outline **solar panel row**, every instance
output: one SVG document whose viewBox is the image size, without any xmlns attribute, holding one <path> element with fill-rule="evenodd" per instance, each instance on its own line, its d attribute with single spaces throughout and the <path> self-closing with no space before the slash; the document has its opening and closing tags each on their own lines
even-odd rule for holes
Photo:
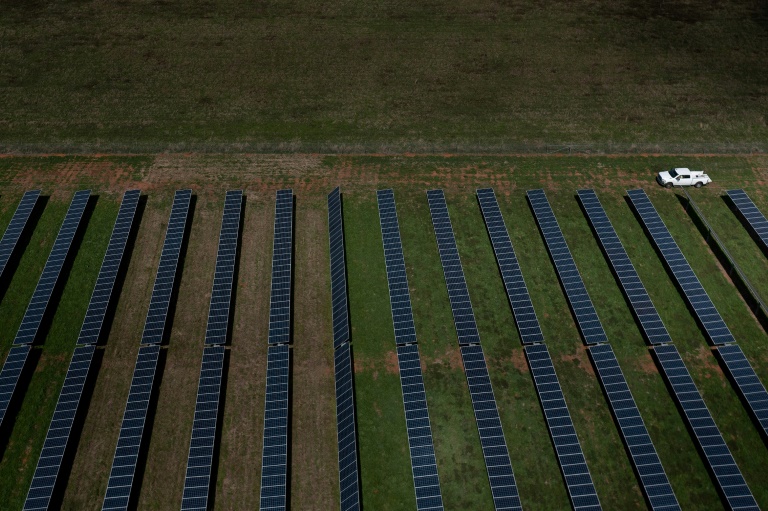
<svg viewBox="0 0 768 511">
<path fill-rule="evenodd" d="M 678 352 L 674 345 L 655 346 L 654 351 L 660 363 L 690 426 L 723 495 L 732 510 L 755 510 L 759 508 L 732 455 Z"/>
<path fill-rule="evenodd" d="M 725 364 L 732 377 L 766 435 L 768 435 L 768 393 L 741 349 L 738 345 L 728 345 L 719 347 L 716 352 Z"/>
<path fill-rule="evenodd" d="M 509 301 L 514 313 L 514 317 L 523 343 L 530 344 L 545 341 L 515 253 L 503 218 L 500 211 L 493 189 L 477 189 L 477 195 L 488 232 L 495 253 Z"/>
<path fill-rule="evenodd" d="M 77 343 L 83 345 L 97 343 L 106 312 L 131 230 L 140 195 L 140 190 L 129 190 L 124 193 L 118 215 L 114 225 L 110 239 L 97 279 L 81 329 Z"/>
<path fill-rule="evenodd" d="M 197 394 L 190 447 L 188 457 L 181 509 L 187 511 L 208 509 L 208 500 L 219 404 L 224 362 L 225 350 L 224 346 L 208 346 L 204 348 Z"/>
<path fill-rule="evenodd" d="M 183 241 L 192 193 L 189 189 L 175 191 L 172 208 L 154 284 L 153 290 L 142 336 L 141 343 L 145 345 L 162 343 L 165 326 L 176 274 L 181 248 Z"/>
<path fill-rule="evenodd" d="M 110 473 L 105 497 L 102 510 L 126 510 L 129 505 L 148 409 L 151 397 L 160 349 L 159 344 L 140 346 L 133 374 L 129 393 Z"/>
<path fill-rule="evenodd" d="M 355 414 L 353 369 L 350 339 L 343 226 L 340 188 L 336 187 L 328 196 L 328 211 L 331 281 L 333 326 L 334 332 L 334 352 L 337 437 L 339 472 L 340 504 L 341 511 L 355 511 L 360 509 L 360 493 L 358 467 L 358 453 Z"/>
<path fill-rule="evenodd" d="M 643 189 L 637 189 L 626 192 L 630 199 L 641 220 L 684 293 L 685 297 L 695 312 L 713 344 L 718 345 L 736 342 L 733 336 L 676 243 L 653 205 Z"/>
<path fill-rule="evenodd" d="M 268 340 L 270 345 L 279 344 L 286 344 L 290 342 L 291 273 L 292 267 L 293 227 L 293 192 L 289 189 L 277 191 L 276 197 L 271 286 L 269 329 Z"/>
<path fill-rule="evenodd" d="M 377 190 L 377 197 L 384 252 L 393 322 L 395 333 L 395 340 L 398 345 L 410 344 L 417 342 L 405 265 L 393 190 Z"/>
<path fill-rule="evenodd" d="M 23 508 L 25 510 L 48 509 L 65 452 L 78 407 L 95 349 L 94 345 L 76 347 L 69 366 L 54 412 Z"/>
<path fill-rule="evenodd" d="M 25 364 L 30 351 L 30 345 L 12 346 L 0 372 L 0 425 L 2 423 Z"/>
<path fill-rule="evenodd" d="M 603 248 L 624 290 L 649 342 L 653 344 L 663 344 L 671 342 L 671 338 L 624 248 L 596 194 L 593 190 L 578 190 L 578 196 Z"/>
<path fill-rule="evenodd" d="M 260 510 L 285 510 L 287 505 L 287 445 L 288 427 L 289 361 L 290 353 L 288 345 L 268 346 L 267 364 L 265 409 L 260 499 Z"/>
<path fill-rule="evenodd" d="M 484 355 L 479 335 L 459 254 L 444 195 L 442 190 L 432 190 L 427 192 L 428 200 L 438 247 L 447 287 L 471 398 L 495 506 L 495 510 L 510 509 L 522 509 L 518 491 Z"/>
<path fill-rule="evenodd" d="M 25 192 L 16 209 L 13 216 L 0 241 L 0 275 L 2 275 L 7 264 L 33 210 L 36 204 L 40 194 L 40 190 L 33 190 Z"/>
<path fill-rule="evenodd" d="M 601 384 L 606 394 L 614 416 L 619 425 L 621 433 L 641 482 L 641 486 L 653 510 L 664 511 L 681 510 L 680 506 L 643 420 L 610 344 L 601 344 L 589 348 L 590 355 L 595 364 Z"/>
<path fill-rule="evenodd" d="M 541 343 L 544 339 L 507 230 L 494 193 L 492 189 L 480 189 L 477 194 L 500 271 L 525 349 L 527 358 L 557 457 L 574 508 L 596 510 L 601 508 L 575 429 L 547 348 Z"/>
<path fill-rule="evenodd" d="M 39 327 L 67 256 L 90 196 L 90 190 L 82 190 L 75 193 L 43 270 L 14 340 L 14 344 L 33 344 Z"/>
<path fill-rule="evenodd" d="M 527 195 L 547 247 L 576 319 L 585 343 L 590 345 L 608 342 L 605 332 L 588 294 L 582 279 L 563 236 L 561 230 L 550 205 L 543 190 L 529 190 Z"/>
<path fill-rule="evenodd" d="M 768 249 L 768 221 L 744 190 L 738 189 L 725 191 L 740 213 L 747 221 L 750 226 L 761 241 L 764 249 Z"/>
<path fill-rule="evenodd" d="M 235 266 L 240 225 L 243 194 L 241 190 L 233 190 L 226 193 L 218 246 L 209 310 L 205 340 L 205 345 L 221 345 L 226 343 Z"/>
<path fill-rule="evenodd" d="M 443 510 L 443 504 L 427 404 L 419 353 L 417 344 L 397 346 L 397 352 L 401 385 L 402 390 L 414 483 L 418 510 Z"/>
<path fill-rule="evenodd" d="M 344 251 L 344 239 L 340 188 L 336 187 L 328 196 L 328 212 L 331 271 L 332 310 L 333 318 L 334 347 L 338 348 L 343 343 L 349 340 L 350 335 L 349 331 L 348 308 L 346 280 L 346 265 Z"/>
<path fill-rule="evenodd" d="M 574 510 L 595 511 L 602 509 L 569 411 L 547 347 L 543 344 L 525 345 L 524 350 L 529 364 L 539 398 L 560 466 Z"/>
</svg>

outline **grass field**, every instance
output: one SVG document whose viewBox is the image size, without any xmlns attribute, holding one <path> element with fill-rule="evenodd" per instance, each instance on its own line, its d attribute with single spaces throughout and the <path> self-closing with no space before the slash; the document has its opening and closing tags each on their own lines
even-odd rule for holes
<svg viewBox="0 0 768 511">
<path fill-rule="evenodd" d="M 114 152 L 207 151 L 310 152 L 537 151 L 565 144 L 582 144 L 593 150 L 663 152 L 765 151 L 768 134 L 768 69 L 768 10 L 761 0 L 660 2 L 655 0 L 567 1 L 497 0 L 406 3 L 394 0 L 363 4 L 346 1 L 184 1 L 56 2 L 8 0 L 0 23 L 0 98 L 0 150 L 30 152 Z"/>
<path fill-rule="evenodd" d="M 10 436 L 2 438 L 0 468 L 0 508 L 21 508 L 117 210 L 121 192 L 139 186 L 148 197 L 115 316 L 106 342 L 62 502 L 63 509 L 98 509 L 103 496 L 174 188 L 192 187 L 198 197 L 179 292 L 139 494 L 140 509 L 170 509 L 180 504 L 224 190 L 242 186 L 247 196 L 224 411 L 214 508 L 254 508 L 258 500 L 274 190 L 292 186 L 297 197 L 293 367 L 291 493 L 292 509 L 332 509 L 338 505 L 327 235 L 325 194 L 339 183 L 343 187 L 364 507 L 368 509 L 414 509 L 414 499 L 377 210 L 375 189 L 389 187 L 395 189 L 443 494 L 447 509 L 488 509 L 492 503 L 424 190 L 437 186 L 445 190 L 523 503 L 530 510 L 568 509 L 569 503 L 474 193 L 478 186 L 494 186 L 604 508 L 644 509 L 644 500 L 525 198 L 525 189 L 544 187 L 546 191 L 683 508 L 713 510 L 724 508 L 574 195 L 577 188 L 595 188 L 761 506 L 768 507 L 767 449 L 622 195 L 627 188 L 644 186 L 763 381 L 768 377 L 768 339 L 683 208 L 676 192 L 660 189 L 651 180 L 653 170 L 681 163 L 674 157 L 389 157 L 237 155 L 161 155 L 140 157 L 17 157 L 0 159 L 0 225 L 6 225 L 23 190 L 38 186 L 51 196 L 0 304 L 2 358 L 7 352 L 74 190 L 90 186 L 98 198 L 40 352 L 40 357 Z M 716 183 L 691 193 L 763 296 L 768 296 L 765 257 L 720 197 L 723 189 L 743 186 L 759 206 L 768 212 L 768 157 L 692 157 L 689 164 L 709 169 Z"/>
</svg>

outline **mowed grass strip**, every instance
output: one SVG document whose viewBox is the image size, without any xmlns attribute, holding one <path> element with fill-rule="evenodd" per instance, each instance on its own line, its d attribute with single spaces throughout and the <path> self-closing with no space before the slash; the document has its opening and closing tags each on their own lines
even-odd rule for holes
<svg viewBox="0 0 768 511">
<path fill-rule="evenodd" d="M 40 357 L 18 413 L 14 419 L 13 426 L 0 467 L 0 477 L 12 484 L 2 485 L 0 499 L 10 508 L 20 508 L 25 498 L 77 338 L 117 213 L 118 205 L 110 196 L 98 200 L 66 281 L 58 284 L 64 286 L 58 306 L 52 302 L 48 306 L 56 308 L 46 338 L 38 340 Z M 4 353 L 9 348 L 67 210 L 71 197 L 69 193 L 56 193 L 48 203 L 0 308 L 6 310 L 0 314 L 7 324 L 4 328 Z M 76 255 L 70 251 L 69 257 Z"/>
</svg>

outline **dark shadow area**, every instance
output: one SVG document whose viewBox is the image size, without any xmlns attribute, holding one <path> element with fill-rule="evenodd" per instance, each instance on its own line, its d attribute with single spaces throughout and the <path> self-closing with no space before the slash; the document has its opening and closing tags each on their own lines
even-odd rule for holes
<svg viewBox="0 0 768 511">
<path fill-rule="evenodd" d="M 169 342 L 170 336 L 173 329 L 175 314 L 179 291 L 183 277 L 183 270 L 192 226 L 197 199 L 197 195 L 191 194 L 186 222 L 179 253 L 173 286 L 168 307 L 161 345 L 166 346 Z"/>
<path fill-rule="evenodd" d="M 741 390 L 732 373 L 724 361 L 718 349 L 714 349 L 714 354 L 724 374 L 732 386 L 740 401 L 755 427 L 759 433 L 761 438 L 768 448 L 768 436 L 765 431 L 758 418 L 754 413 L 749 403 Z"/>
<path fill-rule="evenodd" d="M 681 406 L 671 385 L 662 364 L 660 363 L 654 350 L 651 349 L 651 354 L 659 372 L 663 376 L 663 380 L 668 391 L 673 400 L 678 411 L 681 417 L 701 459 L 720 498 L 725 509 L 730 509 L 728 502 L 719 485 L 717 478 L 713 472 L 707 460 L 707 457 L 703 450 L 689 421 L 688 420 L 684 410 Z"/>
<path fill-rule="evenodd" d="M 12 252 L 0 277 L 0 302 L 4 297 L 21 260 L 28 246 L 36 228 L 49 201 L 51 196 L 39 196 L 31 213 Z"/>
<path fill-rule="evenodd" d="M 153 425 L 156 414 L 159 395 L 159 391 L 161 384 L 167 357 L 167 350 L 161 348 L 159 351 L 158 362 L 148 406 L 146 419 L 143 430 L 143 436 L 141 441 L 131 493 L 127 510 L 138 510 L 138 500 L 143 484 L 147 458 L 153 432 Z"/>
<path fill-rule="evenodd" d="M 758 235 L 728 195 L 721 195 L 721 198 L 739 221 L 766 258 L 768 258 L 768 246 L 766 246 Z"/>
<path fill-rule="evenodd" d="M 79 446 L 85 421 L 94 390 L 97 377 L 103 361 L 104 351 L 96 348 L 92 360 L 69 437 L 49 505 L 48 509 L 61 509 L 65 492 L 70 477 L 75 456 Z"/>
<path fill-rule="evenodd" d="M 705 240 L 721 266 L 728 275 L 731 281 L 753 313 L 765 332 L 768 332 L 768 318 L 762 309 L 758 300 L 752 293 L 749 286 L 740 273 L 736 269 L 730 255 L 726 251 L 727 249 L 721 245 L 716 236 L 713 236 L 710 228 L 704 219 L 700 217 L 695 207 L 689 203 L 687 198 L 679 194 L 675 194 L 677 198 Z"/>
<path fill-rule="evenodd" d="M 147 195 L 141 195 L 138 202 L 130 232 L 126 242 L 125 250 L 117 273 L 112 291 L 102 324 L 97 343 L 99 345 L 106 344 L 116 314 L 116 310 L 121 296 L 127 273 L 133 254 L 135 248 L 136 240 L 147 202 Z"/>
<path fill-rule="evenodd" d="M 242 195 L 241 212 L 238 233 L 233 273 L 233 277 L 226 333 L 225 343 L 226 347 L 231 345 L 234 326 L 236 299 L 237 299 L 239 272 L 241 258 L 244 223 L 247 201 L 246 196 Z"/>
<path fill-rule="evenodd" d="M 215 509 L 216 485 L 220 461 L 221 439 L 223 425 L 224 409 L 226 405 L 226 395 L 228 380 L 228 373 L 230 362 L 230 356 L 231 354 L 229 350 L 225 350 L 224 355 L 220 388 L 219 406 L 217 412 L 217 418 L 213 449 L 208 498 L 207 505 L 207 509 Z"/>
<path fill-rule="evenodd" d="M 0 427 L 0 460 L 4 459 L 3 458 L 19 412 L 25 396 L 39 361 L 41 354 L 41 349 L 31 349 L 12 396 Z"/>
<path fill-rule="evenodd" d="M 46 339 L 52 325 L 53 320 L 65 287 L 82 243 L 88 225 L 99 197 L 98 195 L 91 195 L 89 198 L 71 244 L 55 285 L 52 291 L 47 305 L 36 334 L 34 344 L 41 344 Z"/>
</svg>

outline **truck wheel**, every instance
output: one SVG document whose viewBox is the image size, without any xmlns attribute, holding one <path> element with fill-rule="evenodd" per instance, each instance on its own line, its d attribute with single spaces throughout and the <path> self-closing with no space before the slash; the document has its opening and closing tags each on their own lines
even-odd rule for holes
<svg viewBox="0 0 768 511">
<path fill-rule="evenodd" d="M 701 188 L 703 185 L 703 183 L 702 182 L 698 182 L 694 185 L 696 189 L 697 188 Z"/>
<path fill-rule="evenodd" d="M 673 183 L 666 183 L 665 186 L 665 188 L 670 189 L 673 187 Z"/>
</svg>

